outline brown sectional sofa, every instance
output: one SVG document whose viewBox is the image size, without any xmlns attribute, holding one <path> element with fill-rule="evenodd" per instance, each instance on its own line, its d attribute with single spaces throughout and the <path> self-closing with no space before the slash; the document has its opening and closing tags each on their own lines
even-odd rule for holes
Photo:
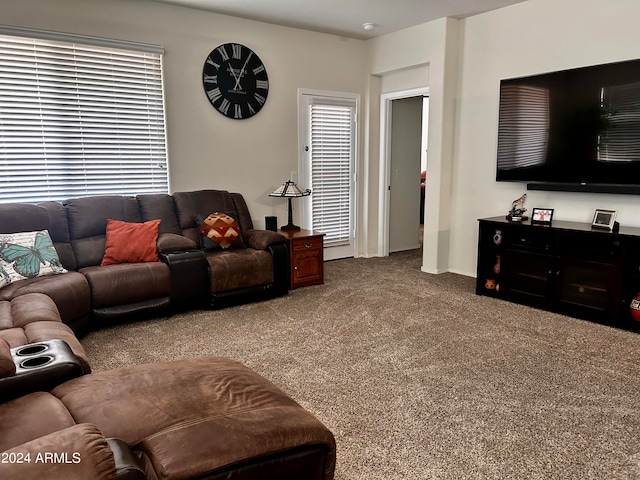
<svg viewBox="0 0 640 480">
<path fill-rule="evenodd" d="M 12 461 L 0 464 L 0 478 L 105 479 L 221 479 L 255 480 L 263 478 L 325 480 L 333 479 L 336 455 L 334 437 L 328 429 L 281 390 L 251 370 L 226 358 L 200 358 L 92 373 L 88 357 L 74 334 L 113 318 L 135 318 L 141 314 L 247 298 L 251 295 L 278 295 L 288 292 L 288 256 L 284 239 L 273 232 L 255 230 L 243 197 L 237 194 L 213 190 L 165 195 L 142 195 L 138 197 L 91 197 L 36 205 L 0 204 L 0 234 L 48 229 L 66 273 L 16 281 L 0 289 L 0 455 Z M 106 245 L 105 231 L 108 218 L 138 223 L 161 218 L 157 245 L 162 261 L 100 266 Z M 203 252 L 200 248 L 196 216 L 222 211 L 238 220 L 247 248 Z"/>
<path fill-rule="evenodd" d="M 58 308 L 62 321 L 78 333 L 93 327 L 97 321 L 160 311 L 167 312 L 171 307 L 200 306 L 205 302 L 217 304 L 226 299 L 245 300 L 251 295 L 273 296 L 286 294 L 288 290 L 288 257 L 284 237 L 273 232 L 254 229 L 250 214 L 242 195 L 225 191 L 204 190 L 193 192 L 180 192 L 173 195 L 142 195 L 137 197 L 99 196 L 38 204 L 0 204 L 0 234 L 42 230 L 48 230 L 66 273 L 57 275 L 25 279 L 0 288 L 0 301 L 9 301 L 27 293 L 43 293 L 53 299 Z M 107 219 L 139 223 L 160 218 L 158 246 L 162 262 L 134 263 L 100 266 L 105 251 Z M 195 214 L 206 215 L 214 212 L 225 212 L 238 220 L 247 248 L 200 252 L 200 238 L 195 219 Z"/>
</svg>

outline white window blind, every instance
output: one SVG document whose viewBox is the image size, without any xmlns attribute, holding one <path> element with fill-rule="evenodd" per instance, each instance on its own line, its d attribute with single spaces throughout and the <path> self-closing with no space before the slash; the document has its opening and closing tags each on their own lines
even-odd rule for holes
<svg viewBox="0 0 640 480">
<path fill-rule="evenodd" d="M 161 53 L 127 49 L 42 38 L 0 35 L 0 202 L 33 202 L 103 194 L 168 193 L 168 182 Z"/>
<path fill-rule="evenodd" d="M 348 244 L 352 238 L 352 218 L 351 211 L 353 176 L 352 168 L 354 153 L 354 119 L 355 105 L 338 105 L 318 103 L 313 102 L 310 107 L 311 137 L 311 203 L 313 229 L 325 233 L 325 246 Z"/>
</svg>

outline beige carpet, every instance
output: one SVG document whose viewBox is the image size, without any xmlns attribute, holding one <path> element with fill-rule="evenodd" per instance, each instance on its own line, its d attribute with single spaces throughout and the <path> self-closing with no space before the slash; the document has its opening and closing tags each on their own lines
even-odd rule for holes
<svg viewBox="0 0 640 480">
<path fill-rule="evenodd" d="M 244 363 L 279 385 L 326 424 L 335 434 L 338 447 L 337 480 L 448 479 L 640 479 L 640 335 L 475 295 L 473 279 L 451 274 L 435 276 L 420 272 L 420 252 L 413 251 L 375 259 L 351 259 L 325 263 L 326 285 L 299 289 L 282 298 L 218 311 L 201 311 L 114 327 L 91 333 L 83 341 L 96 371 L 133 364 L 207 355 L 231 357 Z"/>
</svg>

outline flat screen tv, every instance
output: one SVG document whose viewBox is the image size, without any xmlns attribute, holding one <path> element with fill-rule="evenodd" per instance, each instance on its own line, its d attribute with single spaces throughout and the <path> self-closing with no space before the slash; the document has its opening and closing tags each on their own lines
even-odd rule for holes
<svg viewBox="0 0 640 480">
<path fill-rule="evenodd" d="M 527 182 L 530 189 L 605 192 L 612 193 L 640 193 L 640 60 L 635 60 L 548 73 L 532 76 L 501 80 L 500 91 L 497 159 L 497 181 Z"/>
</svg>

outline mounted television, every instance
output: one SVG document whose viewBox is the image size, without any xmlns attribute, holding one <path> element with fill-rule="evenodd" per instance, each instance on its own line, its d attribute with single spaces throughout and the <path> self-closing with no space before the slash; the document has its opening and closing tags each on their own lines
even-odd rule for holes
<svg viewBox="0 0 640 480">
<path fill-rule="evenodd" d="M 500 86 L 497 162 L 497 181 L 510 181 L 527 182 L 528 189 L 617 193 L 640 193 L 640 60 L 634 60 L 549 73 L 526 77 L 502 80 Z"/>
</svg>

